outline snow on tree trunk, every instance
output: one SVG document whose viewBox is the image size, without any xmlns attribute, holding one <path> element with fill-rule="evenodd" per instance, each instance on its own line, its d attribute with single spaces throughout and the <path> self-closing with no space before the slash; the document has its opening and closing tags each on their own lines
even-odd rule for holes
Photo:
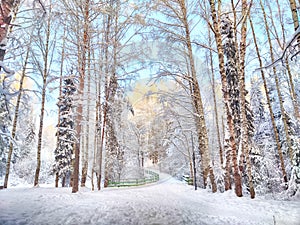
<svg viewBox="0 0 300 225">
<path fill-rule="evenodd" d="M 106 143 L 105 144 L 105 179 L 106 181 L 111 180 L 117 181 L 119 177 L 118 176 L 119 169 L 118 168 L 118 160 L 122 161 L 123 159 L 123 154 L 116 135 L 115 125 L 115 117 L 117 116 L 114 112 L 113 107 L 115 107 L 115 98 L 117 90 L 117 85 L 118 87 L 117 80 L 115 73 L 111 78 L 110 82 L 108 86 L 108 96 L 107 103 L 109 104 L 106 104 L 107 109 L 105 136 Z"/>
<path fill-rule="evenodd" d="M 234 173 L 235 191 L 237 196 L 240 197 L 242 196 L 242 186 L 241 177 L 239 173 L 237 162 L 237 147 L 235 139 L 236 133 L 234 126 L 233 116 L 230 107 L 230 103 L 231 105 L 227 79 L 226 72 L 224 64 L 224 54 L 222 42 L 222 38 L 220 30 L 220 15 L 218 15 L 215 6 L 215 1 L 213 0 L 208 1 L 210 4 L 212 20 L 213 20 L 213 25 L 215 36 L 217 46 L 219 62 L 219 66 L 221 77 L 223 96 L 227 118 L 227 123 L 230 136 L 229 141 L 231 149 L 231 153 L 233 165 Z"/>
<path fill-rule="evenodd" d="M 229 106 L 234 125 L 236 145 L 239 145 L 240 141 L 241 133 L 241 118 L 240 113 L 241 115 L 240 104 L 240 95 L 239 78 L 237 62 L 238 59 L 234 33 L 231 20 L 227 17 L 223 18 L 221 26 L 221 32 L 223 36 L 224 42 L 225 42 L 223 46 L 225 56 L 227 57 L 227 61 L 225 65 L 225 69 L 228 91 L 230 97 L 229 100 Z"/>
<path fill-rule="evenodd" d="M 251 173 L 252 167 L 250 159 L 249 154 L 254 132 L 254 127 L 253 114 L 250 108 L 249 103 L 246 99 L 247 91 L 245 85 L 245 59 L 246 51 L 247 29 L 247 21 L 248 15 L 251 5 L 251 3 L 248 7 L 247 0 L 242 0 L 242 10 L 243 20 L 241 28 L 240 54 L 239 61 L 240 59 L 239 70 L 239 80 L 240 94 L 241 116 L 241 131 L 242 135 L 241 140 L 241 145 L 242 149 L 241 150 L 240 163 L 240 168 L 242 168 L 241 173 L 247 174 L 247 184 L 249 184 L 250 193 L 251 199 L 255 198 L 255 192 Z M 244 161 L 246 161 L 246 173 L 244 170 Z"/>
<path fill-rule="evenodd" d="M 240 95 L 239 78 L 237 60 L 238 60 L 235 39 L 234 31 L 232 25 L 232 23 L 228 16 L 222 19 L 221 28 L 221 33 L 224 37 L 224 42 L 223 47 L 225 56 L 227 57 L 227 61 L 225 65 L 225 69 L 227 84 L 227 90 L 229 95 L 228 104 L 229 109 L 232 120 L 232 124 L 234 128 L 234 137 L 229 137 L 229 140 L 232 139 L 235 141 L 235 146 L 240 146 L 241 128 L 241 120 L 240 99 Z M 231 145 L 231 156 L 228 152 L 228 157 L 232 156 L 231 157 L 234 168 L 234 177 L 235 181 L 241 182 L 241 176 L 238 169 L 237 170 L 238 165 L 238 161 L 237 157 L 239 148 L 233 149 Z M 227 169 L 228 172 L 228 166 Z M 228 183 L 228 177 L 227 180 Z"/>
</svg>

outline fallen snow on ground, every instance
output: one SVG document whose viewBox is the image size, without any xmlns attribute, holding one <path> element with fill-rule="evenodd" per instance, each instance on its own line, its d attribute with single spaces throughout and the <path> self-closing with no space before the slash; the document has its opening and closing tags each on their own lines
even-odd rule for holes
<svg viewBox="0 0 300 225">
<path fill-rule="evenodd" d="M 161 174 L 161 179 L 158 183 L 136 188 L 109 188 L 102 191 L 97 191 L 93 192 L 86 188 L 81 189 L 78 193 L 72 194 L 70 188 L 54 188 L 50 187 L 26 188 L 11 188 L 0 191 L 0 225 L 25 225 L 29 224 L 36 225 L 51 225 L 68 224 L 77 225 L 86 224 L 109 225 L 111 224 L 122 225 L 132 224 L 137 225 L 141 224 L 162 225 L 166 224 L 175 225 L 179 224 L 238 225 L 258 224 L 265 225 L 300 225 L 300 201 L 286 201 L 266 200 L 258 198 L 252 200 L 246 197 L 238 198 L 231 192 L 213 194 L 205 190 L 201 190 L 194 191 L 192 186 L 189 186 L 168 176 Z"/>
</svg>

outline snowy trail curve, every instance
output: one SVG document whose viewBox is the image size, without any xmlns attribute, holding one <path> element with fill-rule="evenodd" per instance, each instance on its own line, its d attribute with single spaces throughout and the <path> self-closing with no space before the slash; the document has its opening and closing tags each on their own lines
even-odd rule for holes
<svg viewBox="0 0 300 225">
<path fill-rule="evenodd" d="M 72 225 L 89 224 L 106 225 L 113 224 L 156 225 L 160 224 L 163 225 L 168 224 L 172 225 L 187 224 L 212 225 L 216 224 L 245 225 L 255 224 L 270 225 L 274 224 L 274 217 L 275 215 L 276 225 L 300 225 L 300 202 L 292 201 L 268 201 L 260 199 L 238 198 L 231 192 L 220 194 L 212 194 L 205 190 L 194 191 L 192 186 L 188 186 L 164 174 L 160 174 L 162 179 L 158 183 L 141 187 L 131 188 L 111 188 L 98 192 L 92 192 L 87 189 L 82 189 L 79 193 L 71 194 L 71 189 L 67 188 L 13 188 L 0 191 L 0 225 L 28 224 L 37 225 L 68 224 Z"/>
</svg>

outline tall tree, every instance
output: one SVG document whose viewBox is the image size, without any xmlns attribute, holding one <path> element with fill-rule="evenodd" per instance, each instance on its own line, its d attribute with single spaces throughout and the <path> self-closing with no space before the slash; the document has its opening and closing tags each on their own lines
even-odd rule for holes
<svg viewBox="0 0 300 225">
<path fill-rule="evenodd" d="M 227 123 L 229 131 L 229 142 L 231 150 L 231 154 L 232 158 L 234 173 L 235 191 L 237 196 L 240 197 L 242 196 L 242 183 L 241 178 L 238 167 L 237 158 L 237 147 L 235 139 L 235 134 L 233 117 L 232 112 L 230 108 L 230 99 L 228 83 L 226 73 L 224 61 L 224 53 L 223 49 L 221 32 L 220 27 L 221 21 L 220 17 L 221 11 L 221 2 L 222 1 L 218 0 L 218 12 L 216 9 L 215 0 L 209 0 L 213 25 L 212 26 L 214 31 L 215 37 L 218 53 L 219 64 L 219 68 L 221 76 L 223 96 L 227 118 Z"/>
<path fill-rule="evenodd" d="M 37 186 L 39 182 L 39 176 L 41 168 L 41 158 L 43 135 L 44 119 L 45 113 L 46 95 L 47 87 L 49 83 L 49 79 L 51 70 L 50 69 L 52 64 L 55 39 L 51 39 L 53 38 L 53 28 L 52 24 L 53 20 L 52 8 L 51 1 L 50 3 L 47 15 L 40 25 L 37 29 L 34 35 L 33 40 L 37 47 L 36 51 L 31 52 L 31 56 L 34 60 L 34 64 L 41 78 L 41 102 L 40 115 L 38 136 L 37 157 L 37 164 L 35 173 L 34 186 Z M 43 61 L 40 61 L 39 56 L 41 54 Z"/>
<path fill-rule="evenodd" d="M 82 169 L 81 186 L 84 187 L 85 185 L 88 172 L 89 153 L 89 149 L 90 121 L 90 114 L 91 90 L 91 75 L 92 77 L 91 68 L 91 54 L 90 43 L 88 49 L 88 55 L 87 62 L 88 66 L 87 71 L 87 80 L 85 81 L 87 86 L 86 97 L 86 121 L 85 134 L 83 138 L 85 138 L 84 145 L 85 145 L 82 150 Z"/>
<path fill-rule="evenodd" d="M 242 15 L 241 34 L 239 62 L 240 67 L 239 68 L 239 81 L 240 93 L 241 115 L 241 132 L 242 136 L 241 140 L 242 144 L 241 150 L 242 152 L 240 158 L 241 158 L 240 169 L 243 165 L 243 159 L 245 156 L 246 160 L 247 173 L 249 184 L 250 194 L 251 198 L 255 198 L 255 192 L 251 172 L 252 168 L 249 155 L 250 150 L 254 131 L 253 119 L 253 115 L 251 111 L 249 102 L 245 100 L 247 92 L 245 85 L 245 60 L 246 50 L 247 28 L 247 22 L 249 13 L 252 4 L 252 0 L 248 6 L 247 0 L 242 0 Z"/>
<path fill-rule="evenodd" d="M 90 14 L 90 0 L 85 0 L 83 3 L 83 31 L 82 36 L 80 39 L 81 47 L 79 47 L 80 51 L 79 50 L 80 56 L 78 59 L 79 67 L 79 76 L 78 93 L 79 101 L 83 101 L 82 100 L 84 88 L 84 81 L 86 73 L 86 56 L 88 49 L 89 38 Z M 81 136 L 82 125 L 83 111 L 83 103 L 78 102 L 80 103 L 77 105 L 76 120 L 77 143 L 75 145 L 75 158 L 74 167 L 73 180 L 72 193 L 74 193 L 78 192 L 79 178 L 80 151 L 80 142 L 82 141 Z"/>
</svg>

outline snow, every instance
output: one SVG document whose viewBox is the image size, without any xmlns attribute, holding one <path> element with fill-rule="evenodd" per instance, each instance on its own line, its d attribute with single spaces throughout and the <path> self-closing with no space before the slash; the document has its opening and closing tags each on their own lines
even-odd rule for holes
<svg viewBox="0 0 300 225">
<path fill-rule="evenodd" d="M 192 187 L 165 174 L 160 174 L 160 181 L 156 183 L 140 187 L 128 188 L 107 188 L 101 191 L 92 191 L 88 188 L 81 188 L 78 193 L 72 194 L 70 188 L 36 187 L 18 187 L 6 189 L 0 191 L 0 225 L 29 224 L 75 224 L 97 224 L 101 225 L 118 224 L 168 224 L 172 225 L 181 224 L 199 224 L 203 225 L 208 224 L 226 224 L 235 225 L 260 224 L 265 225 L 269 224 L 284 225 L 300 225 L 300 201 L 288 201 L 268 200 L 257 197 L 253 200 L 247 197 L 238 198 L 232 191 L 213 194 L 206 190 L 198 189 L 196 192 Z"/>
</svg>

